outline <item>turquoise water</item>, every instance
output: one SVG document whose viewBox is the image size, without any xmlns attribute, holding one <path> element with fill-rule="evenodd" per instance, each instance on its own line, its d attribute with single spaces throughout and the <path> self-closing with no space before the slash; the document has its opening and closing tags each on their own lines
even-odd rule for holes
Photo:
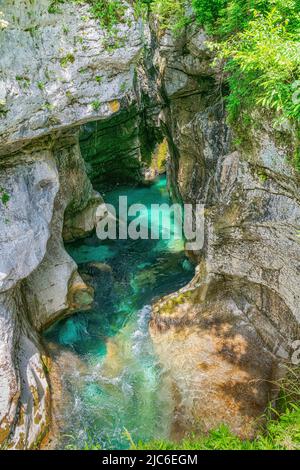
<svg viewBox="0 0 300 470">
<path fill-rule="evenodd" d="M 67 394 L 62 412 L 62 425 L 59 448 L 71 445 L 80 448 L 87 442 L 100 445 L 104 449 L 125 449 L 129 447 L 128 432 L 134 441 L 169 437 L 173 411 L 172 395 L 153 349 L 148 330 L 148 324 L 151 313 L 151 304 L 155 299 L 181 288 L 193 277 L 194 269 L 185 256 L 183 240 L 173 239 L 179 227 L 173 219 L 171 240 L 162 240 L 164 228 L 161 222 L 159 226 L 160 240 L 122 240 L 101 242 L 95 235 L 67 247 L 70 254 L 78 264 L 81 276 L 95 288 L 95 303 L 92 311 L 77 314 L 56 324 L 46 332 L 46 339 L 59 345 L 65 351 L 71 352 L 70 360 L 62 378 Z M 148 207 L 143 214 L 144 221 L 149 220 L 150 206 L 154 203 L 170 203 L 165 177 L 161 177 L 151 187 L 135 188 L 119 188 L 105 195 L 105 201 L 117 207 L 119 195 L 128 196 L 128 204 L 141 203 Z"/>
</svg>

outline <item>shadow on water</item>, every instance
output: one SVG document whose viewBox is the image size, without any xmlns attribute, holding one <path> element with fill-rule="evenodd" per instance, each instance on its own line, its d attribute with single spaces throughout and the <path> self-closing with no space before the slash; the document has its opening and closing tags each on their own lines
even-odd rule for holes
<svg viewBox="0 0 300 470">
<path fill-rule="evenodd" d="M 71 443 L 80 449 L 87 440 L 98 443 L 104 448 L 127 449 L 129 444 L 123 430 L 128 430 L 134 440 L 168 437 L 173 409 L 171 394 L 153 350 L 148 331 L 148 324 L 151 312 L 151 303 L 157 298 L 177 290 L 189 282 L 195 271 L 185 256 L 183 241 L 173 240 L 121 240 L 100 242 L 97 236 L 93 236 L 67 246 L 68 251 L 78 264 L 82 277 L 95 288 L 95 302 L 92 311 L 77 314 L 56 324 L 44 334 L 46 339 L 74 353 L 85 366 L 79 370 L 68 367 L 63 376 L 64 385 L 68 391 L 68 402 L 61 414 L 63 425 L 59 447 L 65 447 L 70 441 L 63 436 L 72 435 Z M 119 188 L 105 195 L 105 201 L 117 207 L 119 195 L 128 196 L 128 204 L 143 203 L 148 209 L 144 216 L 149 219 L 149 209 L 152 203 L 169 203 L 165 177 L 160 177 L 151 187 L 135 188 Z M 171 230 L 173 235 L 178 228 L 174 222 Z"/>
</svg>

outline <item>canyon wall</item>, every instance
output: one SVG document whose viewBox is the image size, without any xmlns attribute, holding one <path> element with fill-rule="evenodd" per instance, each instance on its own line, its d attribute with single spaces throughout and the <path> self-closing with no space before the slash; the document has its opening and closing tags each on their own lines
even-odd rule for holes
<svg viewBox="0 0 300 470">
<path fill-rule="evenodd" d="M 237 139 L 239 130 L 226 124 L 222 70 L 218 66 L 207 43 L 209 39 L 198 25 L 191 24 L 179 38 L 167 32 L 158 36 L 155 62 L 159 77 L 160 94 L 166 104 L 161 115 L 161 121 L 170 149 L 169 177 L 173 196 L 186 203 L 205 204 L 204 219 L 205 240 L 203 249 L 190 254 L 197 265 L 195 278 L 186 288 L 159 301 L 154 307 L 151 324 L 151 334 L 162 363 L 172 378 L 177 405 L 174 430 L 190 431 L 198 428 L 206 430 L 225 422 L 235 432 L 243 437 L 253 435 L 268 402 L 276 391 L 272 385 L 284 372 L 283 364 L 291 360 L 293 342 L 300 338 L 299 279 L 300 252 L 299 227 L 300 222 L 299 175 L 293 168 L 293 156 L 297 142 L 295 129 L 284 125 L 275 130 L 266 116 L 255 115 L 255 126 L 249 126 L 242 139 Z"/>
<path fill-rule="evenodd" d="M 89 308 L 93 300 L 93 290 L 84 283 L 77 271 L 77 266 L 65 250 L 63 241 L 70 241 L 90 233 L 97 222 L 97 207 L 103 202 L 101 196 L 94 191 L 87 173 L 97 166 L 91 159 L 85 163 L 80 148 L 80 140 L 86 126 L 97 126 L 90 122 L 101 121 L 101 128 L 109 127 L 115 116 L 121 115 L 125 129 L 137 128 L 144 119 L 142 112 L 129 113 L 132 108 L 139 109 L 141 92 L 136 87 L 137 69 L 144 41 L 142 22 L 134 20 L 132 8 L 128 8 L 123 22 L 119 25 L 117 34 L 109 35 L 91 15 L 89 6 L 67 3 L 55 13 L 49 13 L 50 1 L 0 1 L 0 8 L 8 25 L 0 33 L 0 281 L 0 445 L 22 449 L 37 446 L 49 428 L 51 405 L 48 377 L 50 363 L 39 336 L 40 332 L 60 317 Z M 138 173 L 142 172 L 140 142 L 138 132 L 127 138 L 131 152 L 128 167 L 135 165 Z M 96 157 L 102 152 L 104 161 L 109 153 L 108 140 L 103 131 Z"/>
<path fill-rule="evenodd" d="M 48 374 L 51 363 L 40 338 L 40 332 L 62 316 L 90 308 L 94 293 L 79 276 L 76 265 L 64 249 L 64 241 L 71 241 L 90 233 L 97 222 L 97 207 L 103 200 L 90 183 L 123 182 L 140 182 L 154 146 L 165 134 L 169 147 L 168 175 L 172 197 L 179 201 L 205 204 L 205 243 L 203 249 L 189 254 L 197 265 L 195 279 L 181 291 L 159 301 L 154 307 L 150 328 L 155 347 L 172 385 L 177 406 L 174 412 L 174 437 L 194 428 L 208 429 L 222 422 L 228 423 L 235 432 L 243 436 L 253 435 L 259 417 L 274 392 L 272 382 L 282 374 L 282 364 L 290 358 L 293 340 L 300 339 L 299 282 L 300 250 L 298 233 L 300 220 L 299 179 L 291 163 L 296 138 L 293 129 L 287 128 L 274 131 L 265 116 L 257 116 L 257 127 L 248 129 L 246 140 L 237 144 L 236 131 L 227 126 L 221 71 L 213 65 L 212 54 L 206 44 L 207 36 L 193 23 L 177 38 L 153 25 L 152 33 L 137 20 L 129 6 L 116 35 L 103 30 L 92 16 L 88 5 L 64 3 L 58 13 L 48 13 L 50 1 L 0 0 L 0 7 L 8 26 L 0 32 L 0 395 L 0 445 L 25 449 L 37 446 L 48 431 L 51 413 L 51 397 Z"/>
</svg>

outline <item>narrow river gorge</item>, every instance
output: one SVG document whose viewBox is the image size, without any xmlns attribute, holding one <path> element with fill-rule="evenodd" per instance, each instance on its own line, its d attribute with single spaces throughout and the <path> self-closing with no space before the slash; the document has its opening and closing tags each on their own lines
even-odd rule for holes
<svg viewBox="0 0 300 470">
<path fill-rule="evenodd" d="M 300 216 L 299 79 L 299 1 L 290 0 L 284 8 L 281 0 L 253 0 L 260 14 L 239 0 L 216 2 L 177 0 L 175 10 L 169 0 L 137 1 L 115 0 L 0 0 L 0 449 L 79 449 L 96 446 L 105 449 L 127 449 L 141 440 L 140 445 L 178 445 L 193 436 L 202 441 L 215 431 L 240 447 L 262 444 L 266 429 L 277 429 L 265 412 L 279 402 L 282 381 L 288 380 L 292 369 L 299 384 L 300 298 Z M 149 222 L 151 204 L 174 204 L 193 207 L 191 222 L 201 243 L 193 247 L 178 235 L 181 227 L 174 217 L 170 239 L 166 239 L 163 218 L 158 224 L 159 239 L 99 239 L 96 232 L 103 218 L 98 209 L 109 203 L 117 208 L 120 196 L 127 196 L 129 204 L 144 204 L 140 219 Z M 279 420 L 294 419 L 292 430 L 299 429 L 299 397 L 278 412 Z M 293 432 L 291 438 L 270 438 L 279 448 L 298 446 Z M 205 13 L 213 6 L 225 3 L 214 19 Z M 210 32 L 222 23 L 225 39 Z M 238 15 L 242 29 L 232 28 Z M 233 68 L 227 45 L 237 61 Z M 201 227 L 195 224 L 201 206 Z"/>
<path fill-rule="evenodd" d="M 193 278 L 194 268 L 184 253 L 184 240 L 175 235 L 180 232 L 179 222 L 173 219 L 170 239 L 163 240 L 163 217 L 160 217 L 159 240 L 121 240 L 102 242 L 95 235 L 67 246 L 69 253 L 79 266 L 79 272 L 86 281 L 95 288 L 95 304 L 91 311 L 76 314 L 57 323 L 45 333 L 45 339 L 58 347 L 63 356 L 62 391 L 67 397 L 57 407 L 56 417 L 61 423 L 57 447 L 71 446 L 82 448 L 88 443 L 106 448 L 126 449 L 131 445 L 130 438 L 135 442 L 156 439 L 170 438 L 174 419 L 174 405 L 171 384 L 167 374 L 154 351 L 149 332 L 149 323 L 152 302 L 184 286 Z M 165 176 L 161 176 L 148 187 L 122 187 L 105 194 L 105 201 L 115 207 L 119 205 L 119 196 L 127 196 L 129 205 L 139 202 L 149 209 L 142 215 L 144 226 L 148 226 L 151 204 L 161 204 L 170 203 Z"/>
</svg>

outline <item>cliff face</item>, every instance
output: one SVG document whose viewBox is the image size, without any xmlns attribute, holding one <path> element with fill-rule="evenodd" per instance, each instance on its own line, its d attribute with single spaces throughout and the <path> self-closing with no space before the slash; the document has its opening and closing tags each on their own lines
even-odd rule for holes
<svg viewBox="0 0 300 470">
<path fill-rule="evenodd" d="M 288 161 L 296 139 L 292 129 L 274 133 L 265 118 L 257 117 L 260 125 L 248 132 L 247 143 L 235 148 L 235 131 L 227 127 L 219 71 L 214 68 L 204 33 L 192 25 L 180 37 L 152 32 L 151 38 L 129 8 L 116 36 L 103 31 L 91 16 L 88 5 L 65 3 L 58 14 L 49 14 L 49 1 L 32 2 L 28 0 L 0 1 L 0 8 L 9 24 L 0 34 L 0 420 L 0 445 L 5 442 L 14 447 L 29 448 L 38 444 L 48 429 L 51 404 L 47 374 L 50 363 L 42 347 L 39 332 L 64 315 L 90 307 L 94 293 L 79 276 L 76 265 L 65 251 L 63 241 L 70 241 L 90 233 L 97 222 L 97 208 L 102 199 L 93 189 L 91 182 L 104 183 L 108 174 L 111 181 L 141 181 L 144 164 L 163 132 L 168 140 L 170 157 L 168 172 L 173 198 L 188 202 L 205 204 L 205 244 L 202 251 L 191 254 L 197 265 L 196 275 L 189 286 L 155 304 L 151 324 L 151 333 L 158 353 L 173 383 L 178 408 L 174 411 L 177 432 L 188 430 L 196 423 L 208 428 L 225 421 L 240 435 L 250 435 L 272 392 L 269 381 L 280 375 L 280 364 L 290 358 L 292 341 L 300 338 L 299 283 L 300 248 L 297 233 L 300 221 L 299 180 Z M 160 128 L 156 118 L 160 110 Z"/>
<path fill-rule="evenodd" d="M 81 125 L 100 120 L 109 124 L 118 113 L 122 113 L 124 123 L 131 107 L 139 107 L 140 96 L 136 88 L 137 63 L 143 46 L 143 33 L 141 23 L 134 21 L 132 9 L 128 8 L 124 22 L 119 25 L 118 36 L 110 37 L 91 16 L 88 5 L 64 4 L 61 13 L 53 14 L 48 13 L 49 1 L 32 2 L 28 0 L 0 2 L 0 8 L 9 25 L 0 33 L 1 74 L 0 79 L 0 234 L 0 444 L 7 441 L 16 448 L 28 448 L 36 445 L 47 431 L 50 413 L 49 388 L 47 378 L 48 359 L 44 355 L 38 332 L 63 315 L 89 308 L 93 300 L 93 290 L 85 284 L 78 274 L 76 265 L 64 249 L 63 238 L 68 241 L 85 235 L 92 231 L 97 221 L 96 209 L 103 199 L 94 191 L 87 174 L 79 143 Z M 131 161 L 139 168 L 141 143 L 136 135 L 127 145 L 131 151 Z M 132 119 L 136 128 L 142 120 L 137 111 Z M 109 149 L 102 143 L 101 151 L 106 159 Z"/>
<path fill-rule="evenodd" d="M 299 282 L 300 243 L 297 231 L 300 223 L 299 179 L 290 162 L 297 141 L 293 129 L 274 131 L 265 117 L 258 116 L 256 129 L 249 128 L 247 138 L 237 148 L 234 144 L 236 131 L 226 126 L 220 82 L 220 71 L 212 68 L 212 56 L 205 43 L 206 35 L 192 24 L 178 40 L 167 34 L 159 38 L 156 62 L 160 75 L 160 90 L 167 104 L 161 117 L 163 127 L 168 138 L 171 157 L 169 171 L 174 196 L 186 202 L 205 204 L 205 243 L 203 251 L 191 254 L 197 263 L 196 275 L 191 284 L 180 292 L 163 299 L 155 306 L 151 324 L 151 334 L 162 361 L 173 379 L 178 404 L 177 424 L 190 431 L 195 423 L 207 429 L 225 421 L 241 436 L 253 435 L 257 421 L 272 394 L 271 382 L 280 375 L 280 364 L 291 359 L 292 343 L 300 337 Z"/>
</svg>

